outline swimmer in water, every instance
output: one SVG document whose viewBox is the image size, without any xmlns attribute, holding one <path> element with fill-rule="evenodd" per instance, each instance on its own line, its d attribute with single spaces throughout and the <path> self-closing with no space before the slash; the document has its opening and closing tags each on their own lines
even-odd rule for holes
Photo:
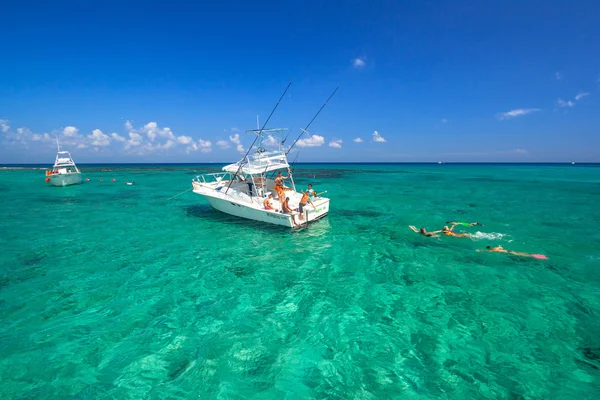
<svg viewBox="0 0 600 400">
<path fill-rule="evenodd" d="M 430 237 L 439 237 L 438 233 L 442 232 L 441 230 L 430 232 L 427 231 L 426 228 L 423 227 L 418 230 L 417 230 L 415 226 L 409 226 L 409 227 L 413 232 L 422 234 L 423 236 Z"/>
<path fill-rule="evenodd" d="M 451 236 L 459 238 L 471 238 L 471 235 L 466 233 L 457 233 L 453 230 L 456 225 L 451 225 L 450 227 L 446 226 L 441 230 L 441 233 L 447 236 Z"/>
<path fill-rule="evenodd" d="M 470 222 L 472 223 L 464 222 L 449 222 L 451 221 L 445 223 L 455 226 L 457 225 L 461 225 L 466 227 L 479 226 L 484 226 L 484 225 L 478 222 Z"/>
<path fill-rule="evenodd" d="M 509 250 L 504 249 L 502 246 L 486 246 L 486 250 L 481 250 L 479 249 L 475 251 L 480 252 L 492 252 L 503 253 L 524 257 L 530 257 L 538 259 L 548 259 L 547 256 L 540 254 L 532 254 L 521 252 L 517 252 Z"/>
</svg>

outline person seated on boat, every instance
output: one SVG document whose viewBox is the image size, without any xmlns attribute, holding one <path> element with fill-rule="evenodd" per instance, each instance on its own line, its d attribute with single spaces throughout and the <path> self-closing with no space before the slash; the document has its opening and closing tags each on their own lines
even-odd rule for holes
<svg viewBox="0 0 600 400">
<path fill-rule="evenodd" d="M 267 210 L 274 210 L 272 203 L 272 195 L 270 192 L 267 197 L 265 199 L 263 203 L 264 205 L 264 209 Z"/>
<path fill-rule="evenodd" d="M 292 214 L 292 220 L 295 226 L 297 226 L 298 225 L 295 220 L 294 216 L 294 212 L 289 205 L 289 197 L 286 197 L 282 204 L 282 213 L 288 214 Z"/>
<path fill-rule="evenodd" d="M 409 227 L 413 232 L 422 234 L 423 236 L 430 237 L 440 237 L 437 234 L 441 232 L 441 230 L 430 232 L 427 231 L 426 228 L 423 227 L 418 230 L 413 226 L 409 226 Z"/>
<path fill-rule="evenodd" d="M 292 214 L 295 212 L 289 205 L 289 197 L 285 197 L 282 203 L 282 213 L 285 213 Z"/>
<path fill-rule="evenodd" d="M 310 203 L 316 211 L 316 208 L 314 204 L 311 200 L 308 191 L 304 192 L 303 191 L 303 195 L 299 203 L 299 207 L 298 209 L 300 213 L 299 219 L 303 221 L 303 210 L 307 203 Z"/>
</svg>

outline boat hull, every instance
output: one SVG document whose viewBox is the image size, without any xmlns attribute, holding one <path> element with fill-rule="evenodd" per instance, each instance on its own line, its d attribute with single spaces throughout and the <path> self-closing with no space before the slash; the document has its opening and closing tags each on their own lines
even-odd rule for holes
<svg viewBox="0 0 600 400">
<path fill-rule="evenodd" d="M 48 182 L 51 186 L 67 186 L 72 185 L 81 184 L 83 180 L 81 173 L 71 173 L 67 174 L 54 174 L 47 176 Z"/>
<path fill-rule="evenodd" d="M 210 204 L 213 208 L 224 213 L 242 218 L 293 228 L 306 225 L 306 224 L 322 218 L 328 214 L 329 208 L 329 199 L 321 199 L 315 202 L 316 210 L 309 206 L 304 209 L 303 221 L 299 219 L 299 213 L 295 213 L 294 215 L 286 214 L 271 210 L 265 210 L 261 208 L 255 208 L 233 199 L 228 199 L 217 196 L 213 196 L 194 190 L 194 192 L 203 196 Z"/>
</svg>

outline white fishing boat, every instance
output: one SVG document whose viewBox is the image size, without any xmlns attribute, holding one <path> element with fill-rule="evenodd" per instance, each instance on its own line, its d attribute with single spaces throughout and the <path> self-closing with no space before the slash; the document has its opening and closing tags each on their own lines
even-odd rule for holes
<svg viewBox="0 0 600 400">
<path fill-rule="evenodd" d="M 303 196 L 302 192 L 297 190 L 287 158 L 287 153 L 284 144 L 284 137 L 285 129 L 270 129 L 246 131 L 257 135 L 256 145 L 252 147 L 246 156 L 236 163 L 228 165 L 223 168 L 224 172 L 200 175 L 192 179 L 192 188 L 193 192 L 202 196 L 210 203 L 212 207 L 222 212 L 239 217 L 288 227 L 304 226 L 327 215 L 330 201 L 328 198 L 313 196 L 310 202 L 300 208 L 300 203 Z M 282 197 L 289 198 L 288 205 L 294 212 L 288 213 L 282 212 Z M 276 187 L 276 178 L 279 172 L 288 177 L 284 181 L 287 185 Z M 265 209 L 265 199 L 273 195 L 272 209 Z M 274 145 L 275 149 L 267 150 L 264 146 Z"/>
<path fill-rule="evenodd" d="M 82 183 L 82 177 L 81 173 L 77 167 L 68 151 L 61 151 L 57 140 L 58 151 L 54 165 L 51 170 L 46 170 L 46 182 L 53 186 L 68 186 Z"/>
</svg>

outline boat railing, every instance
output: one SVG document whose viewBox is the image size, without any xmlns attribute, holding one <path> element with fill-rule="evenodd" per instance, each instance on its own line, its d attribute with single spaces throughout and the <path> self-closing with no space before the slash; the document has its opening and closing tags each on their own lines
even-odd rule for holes
<svg viewBox="0 0 600 400">
<path fill-rule="evenodd" d="M 196 176 L 193 180 L 200 183 L 217 183 L 231 180 L 232 173 L 228 172 L 220 172 L 218 173 L 213 173 L 200 175 Z"/>
</svg>

